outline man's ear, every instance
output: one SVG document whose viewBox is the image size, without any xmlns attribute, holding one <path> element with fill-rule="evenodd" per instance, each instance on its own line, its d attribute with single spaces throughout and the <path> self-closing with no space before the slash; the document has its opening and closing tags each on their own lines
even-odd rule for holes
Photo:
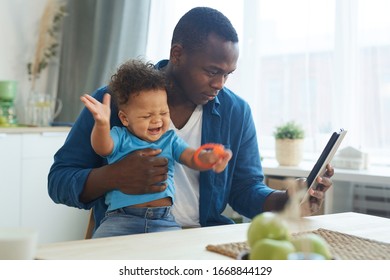
<svg viewBox="0 0 390 280">
<path fill-rule="evenodd" d="M 118 115 L 119 118 L 123 125 L 127 127 L 129 124 L 126 114 L 123 111 L 119 110 Z"/>
<path fill-rule="evenodd" d="M 175 65 L 175 66 L 179 66 L 180 65 L 180 61 L 182 57 L 183 53 L 183 49 L 182 45 L 178 44 L 173 44 L 170 51 L 170 59 L 171 63 Z"/>
</svg>

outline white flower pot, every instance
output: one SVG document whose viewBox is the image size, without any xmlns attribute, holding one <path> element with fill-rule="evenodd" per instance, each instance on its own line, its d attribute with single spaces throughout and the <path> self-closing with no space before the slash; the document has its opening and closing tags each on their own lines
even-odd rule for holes
<svg viewBox="0 0 390 280">
<path fill-rule="evenodd" d="M 295 166 L 299 165 L 303 158 L 303 145 L 304 139 L 276 139 L 275 146 L 275 148 L 276 158 L 279 164 L 283 166 Z"/>
</svg>

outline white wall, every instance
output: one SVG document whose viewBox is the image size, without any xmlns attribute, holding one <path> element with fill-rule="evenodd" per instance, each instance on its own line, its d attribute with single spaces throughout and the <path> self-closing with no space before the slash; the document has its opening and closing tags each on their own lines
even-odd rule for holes
<svg viewBox="0 0 390 280">
<path fill-rule="evenodd" d="M 35 51 L 35 46 L 38 34 L 39 21 L 45 7 L 47 0 L 0 0 L 0 36 L 1 40 L 0 47 L 0 80 L 14 80 L 18 81 L 18 89 L 16 101 L 17 113 L 20 122 L 24 121 L 25 104 L 29 95 L 30 87 L 27 71 L 27 64 L 32 58 Z M 43 74 L 39 82 L 38 88 L 42 90 L 48 90 L 47 79 Z M 54 86 L 49 86 L 51 91 Z"/>
</svg>

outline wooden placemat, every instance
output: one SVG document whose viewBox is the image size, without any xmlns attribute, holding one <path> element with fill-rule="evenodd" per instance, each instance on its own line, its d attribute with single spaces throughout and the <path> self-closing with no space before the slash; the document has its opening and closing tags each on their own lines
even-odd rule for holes
<svg viewBox="0 0 390 280">
<path fill-rule="evenodd" d="M 330 250 L 335 259 L 344 260 L 390 260 L 390 244 L 351 235 L 329 230 L 323 229 L 322 228 L 310 232 L 320 235 L 327 241 L 330 246 Z M 249 245 L 245 242 L 238 242 L 234 243 L 230 243 L 214 245 L 206 245 L 206 250 L 214 252 L 236 259 L 244 252 L 249 250 Z M 292 234 L 296 236 L 303 233 Z"/>
</svg>

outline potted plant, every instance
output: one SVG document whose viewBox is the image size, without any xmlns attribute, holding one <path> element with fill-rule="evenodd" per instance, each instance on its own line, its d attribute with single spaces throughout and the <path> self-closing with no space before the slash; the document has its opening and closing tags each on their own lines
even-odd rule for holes
<svg viewBox="0 0 390 280">
<path fill-rule="evenodd" d="M 303 128 L 298 124 L 293 121 L 291 121 L 277 127 L 274 133 L 275 141 L 275 148 L 276 158 L 279 164 L 285 166 L 295 166 L 299 165 L 302 160 L 303 156 L 303 143 L 305 134 Z"/>
</svg>

